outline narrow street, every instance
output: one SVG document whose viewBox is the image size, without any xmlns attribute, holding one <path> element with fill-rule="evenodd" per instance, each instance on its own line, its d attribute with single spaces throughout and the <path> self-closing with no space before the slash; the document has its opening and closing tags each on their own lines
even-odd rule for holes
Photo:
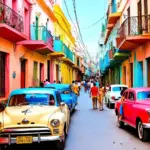
<svg viewBox="0 0 150 150">
<path fill-rule="evenodd" d="M 105 107 L 105 111 L 92 110 L 91 107 L 92 105 L 88 95 L 82 92 L 81 96 L 80 97 L 76 112 L 72 116 L 70 128 L 65 150 L 98 150 L 102 149 L 109 150 L 149 150 L 150 148 L 150 142 L 146 143 L 141 142 L 136 135 L 136 131 L 134 129 L 127 126 L 123 131 L 123 129 L 119 129 L 116 124 L 116 120 L 115 116 L 114 109 L 109 109 Z"/>
<path fill-rule="evenodd" d="M 109 109 L 105 107 L 104 108 L 105 110 L 101 112 L 97 110 L 92 110 L 91 107 L 91 101 L 87 93 L 81 92 L 81 95 L 79 99 L 79 103 L 75 111 L 72 116 L 71 121 L 69 132 L 69 134 L 67 138 L 66 146 L 65 150 L 98 150 L 102 149 L 109 150 L 149 150 L 150 148 L 150 142 L 144 143 L 140 141 L 136 135 L 136 131 L 133 128 L 126 126 L 125 129 L 119 129 L 116 124 L 114 109 Z M 30 150 L 31 149 L 41 149 L 45 150 L 50 149 L 55 150 L 53 144 L 49 144 L 45 145 L 41 143 L 39 147 L 39 145 L 31 146 L 32 145 L 24 146 L 20 145 L 18 148 L 18 145 L 12 148 L 13 150 L 26 149 Z"/>
</svg>

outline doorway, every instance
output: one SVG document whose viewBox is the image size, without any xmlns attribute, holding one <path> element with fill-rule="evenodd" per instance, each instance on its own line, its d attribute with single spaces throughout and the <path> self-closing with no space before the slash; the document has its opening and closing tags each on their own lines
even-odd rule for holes
<svg viewBox="0 0 150 150">
<path fill-rule="evenodd" d="M 35 37 L 37 41 L 38 39 L 38 29 L 39 19 L 37 15 L 36 17 L 35 30 Z"/>
<path fill-rule="evenodd" d="M 22 59 L 20 60 L 21 62 L 21 88 L 25 88 L 26 86 L 26 59 Z"/>
<path fill-rule="evenodd" d="M 50 60 L 47 60 L 47 78 L 50 83 Z"/>
<path fill-rule="evenodd" d="M 125 86 L 126 84 L 126 66 L 124 66 L 123 69 L 124 81 Z"/>
<path fill-rule="evenodd" d="M 59 65 L 56 64 L 56 81 L 58 84 L 59 78 Z"/>
<path fill-rule="evenodd" d="M 148 87 L 150 87 L 150 58 L 148 58 L 147 61 L 147 77 Z"/>
<path fill-rule="evenodd" d="M 40 63 L 40 65 L 39 72 L 40 70 L 39 74 L 39 78 L 40 84 L 43 80 L 44 82 L 44 64 L 42 63 Z"/>
<path fill-rule="evenodd" d="M 133 63 L 130 63 L 130 67 L 131 79 L 131 87 L 133 87 Z"/>
<path fill-rule="evenodd" d="M 140 80 L 137 79 L 137 85 L 138 83 L 139 87 L 143 87 L 143 62 L 142 61 L 138 63 L 138 73 L 139 75 L 138 76 Z"/>
<path fill-rule="evenodd" d="M 12 0 L 12 8 L 16 13 L 17 11 L 17 0 Z"/>
<path fill-rule="evenodd" d="M 29 25 L 30 27 L 29 22 L 29 12 L 25 7 L 24 10 L 24 28 L 25 26 L 24 31 L 25 35 L 29 36 L 29 30 L 30 29 Z"/>
</svg>

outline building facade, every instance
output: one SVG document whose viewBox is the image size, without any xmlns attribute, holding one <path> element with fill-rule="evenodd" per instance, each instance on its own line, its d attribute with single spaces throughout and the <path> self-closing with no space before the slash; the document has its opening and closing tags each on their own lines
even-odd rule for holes
<svg viewBox="0 0 150 150">
<path fill-rule="evenodd" d="M 6 100 L 10 92 L 14 89 L 19 88 L 23 88 L 33 86 L 39 86 L 41 81 L 42 82 L 47 78 L 52 84 L 54 80 L 61 81 L 64 83 L 70 83 L 73 79 L 73 65 L 75 64 L 73 51 L 75 46 L 74 44 L 75 40 L 70 33 L 71 28 L 69 24 L 62 30 L 60 24 L 64 24 L 68 21 L 64 19 L 60 22 L 61 18 L 60 18 L 55 14 L 56 10 L 60 10 L 63 15 L 63 13 L 59 5 L 60 1 L 56 3 L 52 3 L 45 0 L 41 2 L 40 0 L 0 0 L 0 100 Z"/>
<path fill-rule="evenodd" d="M 150 1 L 146 0 L 137 0 L 133 1 L 129 0 L 122 1 L 118 0 L 109 1 L 107 16 L 107 20 L 105 25 L 105 29 L 104 33 L 105 33 L 104 39 L 105 55 L 100 61 L 100 67 L 103 74 L 103 81 L 112 84 L 117 83 L 126 84 L 130 87 L 145 87 L 150 86 L 150 76 L 149 72 L 150 60 L 149 62 L 150 54 L 149 50 L 150 42 Z"/>
</svg>

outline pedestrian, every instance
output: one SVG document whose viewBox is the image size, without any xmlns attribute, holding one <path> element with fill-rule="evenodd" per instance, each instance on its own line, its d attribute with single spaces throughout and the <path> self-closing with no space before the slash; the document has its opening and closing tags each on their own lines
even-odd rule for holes
<svg viewBox="0 0 150 150">
<path fill-rule="evenodd" d="M 56 81 L 54 79 L 54 84 L 56 84 Z"/>
<path fill-rule="evenodd" d="M 97 100 L 99 92 L 99 89 L 97 88 L 95 82 L 94 84 L 90 91 L 90 98 L 92 95 L 92 103 L 93 109 L 97 109 Z"/>
<path fill-rule="evenodd" d="M 44 83 L 44 86 L 51 83 L 49 81 L 47 78 Z"/>
<path fill-rule="evenodd" d="M 84 90 L 86 94 L 88 87 L 87 81 L 85 81 L 84 86 Z"/>
<path fill-rule="evenodd" d="M 40 82 L 40 87 L 44 87 L 44 82 Z"/>
<path fill-rule="evenodd" d="M 99 105 L 99 110 L 102 111 L 103 109 L 103 101 L 105 93 L 105 90 L 103 86 L 101 85 L 103 84 L 100 84 L 99 93 L 98 101 Z"/>
<path fill-rule="evenodd" d="M 120 94 L 121 94 L 121 101 L 119 113 L 119 120 L 121 121 L 123 117 L 123 115 L 124 111 L 123 113 L 124 102 L 125 98 L 123 94 L 126 89 L 123 89 Z"/>
<path fill-rule="evenodd" d="M 73 91 L 78 97 L 79 95 L 79 89 L 76 81 L 75 84 L 73 86 Z"/>
<path fill-rule="evenodd" d="M 79 91 L 80 93 L 81 85 L 80 80 L 79 82 L 78 80 L 78 85 Z"/>
<path fill-rule="evenodd" d="M 57 82 L 60 84 L 61 84 L 61 81 Z"/>
<path fill-rule="evenodd" d="M 88 84 L 88 94 L 89 92 L 91 87 L 91 83 L 89 79 Z"/>
</svg>

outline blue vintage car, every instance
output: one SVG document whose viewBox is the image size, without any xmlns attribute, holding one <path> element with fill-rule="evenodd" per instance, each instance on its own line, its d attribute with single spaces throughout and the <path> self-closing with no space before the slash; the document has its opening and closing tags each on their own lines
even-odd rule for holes
<svg viewBox="0 0 150 150">
<path fill-rule="evenodd" d="M 72 85 L 66 84 L 48 84 L 44 86 L 48 88 L 53 88 L 59 90 L 61 97 L 62 101 L 64 101 L 68 106 L 71 112 L 72 111 L 75 109 L 75 108 L 77 104 L 77 102 L 78 96 L 72 91 L 71 86 Z"/>
</svg>

